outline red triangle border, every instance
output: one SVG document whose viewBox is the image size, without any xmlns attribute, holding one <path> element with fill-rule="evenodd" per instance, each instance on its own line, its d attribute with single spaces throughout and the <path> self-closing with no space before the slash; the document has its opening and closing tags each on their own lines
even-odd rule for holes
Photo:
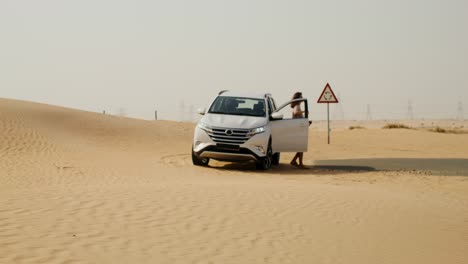
<svg viewBox="0 0 468 264">
<path fill-rule="evenodd" d="M 338 99 L 335 95 L 330 85 L 329 84 L 328 82 L 322 92 L 317 101 L 317 103 L 339 103 Z M 332 94 L 336 100 L 337 101 L 332 101 L 326 102 L 320 101 L 320 100 L 325 92 L 327 88 L 329 88 Z"/>
</svg>

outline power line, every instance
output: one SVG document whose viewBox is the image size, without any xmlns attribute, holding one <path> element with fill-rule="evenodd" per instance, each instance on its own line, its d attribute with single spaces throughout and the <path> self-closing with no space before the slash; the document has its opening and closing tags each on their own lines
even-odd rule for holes
<svg viewBox="0 0 468 264">
<path fill-rule="evenodd" d="M 407 118 L 408 120 L 412 120 L 414 119 L 413 106 L 412 102 L 410 99 L 408 102 L 407 114 Z"/>
<path fill-rule="evenodd" d="M 372 118 L 371 107 L 369 103 L 367 106 L 367 114 L 366 119 L 370 121 L 371 119 L 372 121 Z"/>
<path fill-rule="evenodd" d="M 463 104 L 460 100 L 460 102 L 458 102 L 457 115 L 457 119 L 463 121 L 464 119 L 463 113 L 464 114 L 463 108 Z"/>
</svg>

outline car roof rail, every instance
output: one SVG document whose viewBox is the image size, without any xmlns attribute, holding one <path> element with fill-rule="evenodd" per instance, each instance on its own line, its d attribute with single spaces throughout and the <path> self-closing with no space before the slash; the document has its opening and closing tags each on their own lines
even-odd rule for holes
<svg viewBox="0 0 468 264">
<path fill-rule="evenodd" d="M 228 90 L 223 90 L 219 92 L 218 95 L 220 95 L 224 93 L 230 91 Z"/>
</svg>

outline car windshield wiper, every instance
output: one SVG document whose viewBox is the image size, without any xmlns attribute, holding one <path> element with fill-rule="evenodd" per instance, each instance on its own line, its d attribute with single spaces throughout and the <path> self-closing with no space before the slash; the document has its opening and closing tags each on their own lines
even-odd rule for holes
<svg viewBox="0 0 468 264">
<path fill-rule="evenodd" d="M 262 117 L 266 116 L 264 114 L 260 115 L 256 114 L 240 113 L 227 113 L 230 115 L 245 116 L 261 117 Z"/>
<path fill-rule="evenodd" d="M 219 111 L 211 111 L 208 113 L 215 114 L 228 114 L 230 113 Z"/>
<path fill-rule="evenodd" d="M 237 113 L 235 115 L 243 116 L 247 116 L 262 117 L 266 115 L 262 114 L 264 115 L 253 114 L 241 113 Z"/>
<path fill-rule="evenodd" d="M 262 117 L 266 116 L 264 114 L 260 115 L 254 114 L 241 113 L 231 112 L 213 111 L 209 112 L 211 114 L 220 114 L 229 115 L 246 116 Z"/>
</svg>

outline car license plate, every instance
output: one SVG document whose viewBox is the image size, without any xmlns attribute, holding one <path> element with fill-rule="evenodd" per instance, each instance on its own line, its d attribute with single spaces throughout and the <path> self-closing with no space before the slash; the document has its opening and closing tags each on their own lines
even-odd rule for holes
<svg viewBox="0 0 468 264">
<path fill-rule="evenodd" d="M 217 148 L 221 149 L 232 150 L 238 151 L 240 147 L 238 145 L 224 144 L 217 144 L 217 146 L 216 144 Z"/>
</svg>

